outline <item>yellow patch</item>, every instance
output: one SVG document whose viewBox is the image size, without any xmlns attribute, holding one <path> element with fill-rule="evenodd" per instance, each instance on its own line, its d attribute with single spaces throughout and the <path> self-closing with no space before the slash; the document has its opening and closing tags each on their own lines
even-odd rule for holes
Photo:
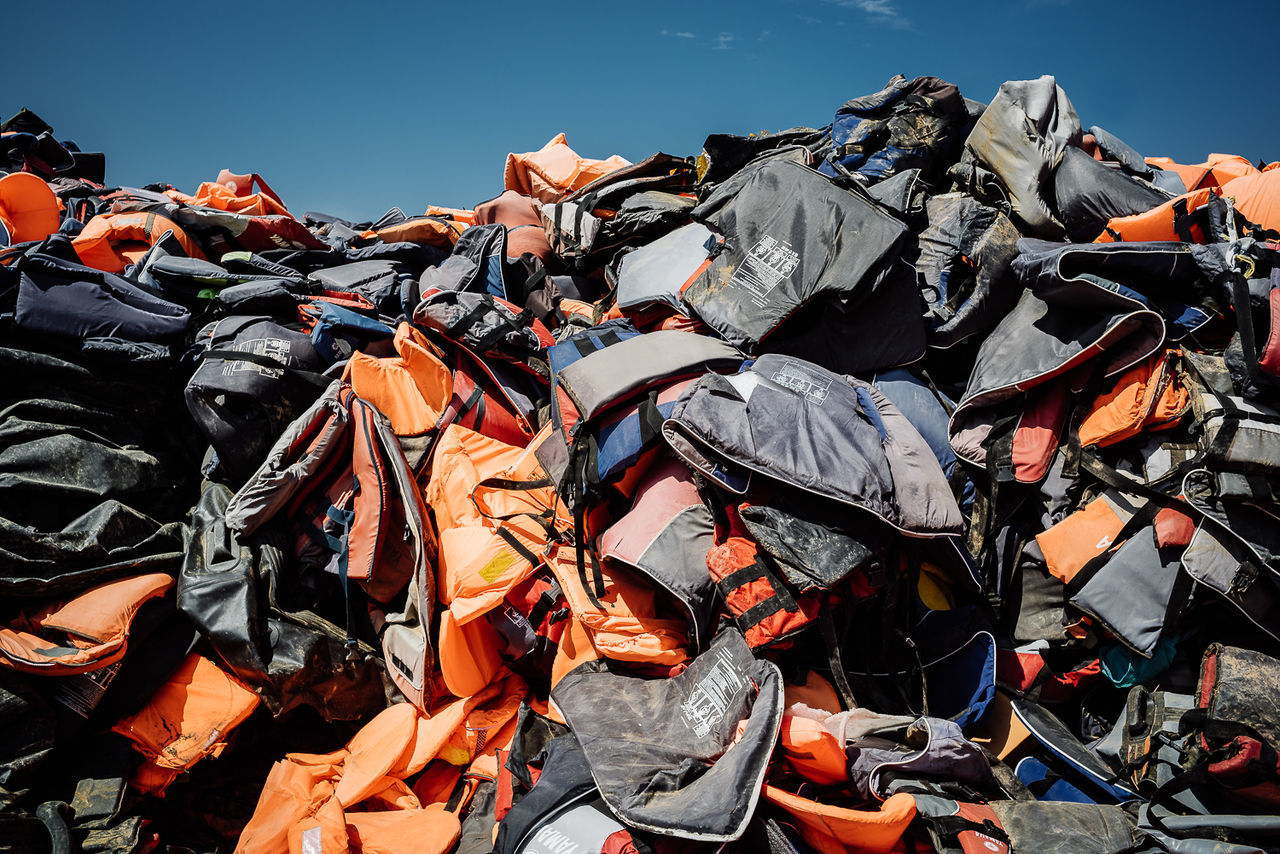
<svg viewBox="0 0 1280 854">
<path fill-rule="evenodd" d="M 507 552 L 503 551 L 496 555 L 477 572 L 486 583 L 491 583 L 501 576 L 516 563 L 516 558 Z"/>
</svg>

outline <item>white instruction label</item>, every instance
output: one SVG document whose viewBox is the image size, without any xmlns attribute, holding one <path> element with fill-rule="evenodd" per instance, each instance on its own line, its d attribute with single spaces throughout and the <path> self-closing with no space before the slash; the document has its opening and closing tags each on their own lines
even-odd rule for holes
<svg viewBox="0 0 1280 854">
<path fill-rule="evenodd" d="M 240 352 L 263 356 L 287 365 L 290 355 L 289 341 L 273 338 L 261 338 L 234 344 L 231 349 Z M 283 369 L 270 367 L 239 359 L 228 359 L 223 364 L 222 375 L 227 376 L 239 371 L 255 371 L 264 376 L 275 379 L 283 376 Z"/>
<path fill-rule="evenodd" d="M 762 301 L 782 281 L 791 275 L 799 264 L 799 256 L 789 243 L 764 235 L 750 250 L 730 280 L 730 284 L 736 284 L 751 293 L 757 302 Z"/>
<path fill-rule="evenodd" d="M 720 649 L 716 660 L 707 673 L 701 678 L 688 698 L 680 707 L 684 720 L 698 738 L 704 737 L 711 732 L 714 726 L 722 721 L 733 699 L 744 684 L 743 675 L 733 666 L 729 649 Z"/>
<path fill-rule="evenodd" d="M 815 405 L 822 406 L 830 394 L 831 378 L 818 373 L 796 362 L 787 361 L 775 370 L 770 379 L 777 384 L 797 392 Z"/>
</svg>

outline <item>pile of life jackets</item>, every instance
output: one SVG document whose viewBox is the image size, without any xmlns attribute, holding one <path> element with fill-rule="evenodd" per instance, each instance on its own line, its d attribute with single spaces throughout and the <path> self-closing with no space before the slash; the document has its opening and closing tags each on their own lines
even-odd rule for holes
<svg viewBox="0 0 1280 854">
<path fill-rule="evenodd" d="M 895 79 L 807 126 L 750 136 L 711 134 L 697 157 L 583 158 L 559 134 L 540 150 L 508 156 L 502 192 L 470 209 L 391 210 L 374 223 L 291 209 L 260 175 L 224 172 L 195 189 L 108 186 L 103 155 L 82 152 L 25 109 L 0 128 L 0 851 L 102 854 L 667 853 L 1259 854 L 1280 847 L 1280 168 L 1216 153 L 1197 165 L 1144 156 L 1099 126 L 1086 127 L 1053 77 L 1007 82 L 983 105 L 940 78 Z"/>
</svg>

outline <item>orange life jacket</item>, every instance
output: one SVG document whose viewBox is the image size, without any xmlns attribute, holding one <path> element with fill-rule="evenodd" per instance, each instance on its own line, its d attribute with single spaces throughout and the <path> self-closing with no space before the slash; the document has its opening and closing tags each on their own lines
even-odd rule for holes
<svg viewBox="0 0 1280 854">
<path fill-rule="evenodd" d="M 1203 228 L 1189 218 L 1190 214 L 1207 204 L 1211 196 L 1220 194 L 1216 189 L 1206 187 L 1197 189 L 1141 213 L 1109 220 L 1103 231 L 1093 242 L 1098 243 L 1160 241 L 1179 241 L 1207 243 Z"/>
<path fill-rule="evenodd" d="M 565 134 L 561 132 L 551 139 L 538 152 L 508 153 L 504 174 L 505 189 L 536 198 L 542 202 L 555 202 L 568 193 L 578 189 L 611 172 L 631 164 L 616 154 L 602 161 L 582 157 L 567 145 Z"/>
<path fill-rule="evenodd" d="M 115 663 L 125 655 L 132 622 L 140 608 L 149 601 L 166 597 L 174 585 L 173 577 L 162 573 L 152 573 L 104 583 L 65 601 L 49 604 L 21 615 L 8 626 L 0 626 L 0 665 L 32 673 L 63 675 L 93 671 Z"/>
<path fill-rule="evenodd" d="M 238 679 L 202 656 L 192 652 L 181 666 L 138 712 L 116 723 L 112 730 L 129 738 L 144 759 L 133 780 L 135 788 L 145 794 L 161 794 L 170 782 L 208 755 L 220 755 L 231 732 L 250 715 L 259 703 L 258 695 Z"/>
<path fill-rule="evenodd" d="M 1118 378 L 1112 388 L 1094 401 L 1079 427 L 1079 438 L 1082 446 L 1107 446 L 1135 436 L 1145 430 L 1161 430 L 1174 426 L 1190 407 L 1190 393 L 1179 373 L 1180 350 L 1168 349 L 1132 367 Z"/>
<path fill-rule="evenodd" d="M 404 242 L 420 243 L 448 250 L 452 249 L 460 234 L 468 227 L 468 223 L 447 217 L 434 216 L 408 218 L 402 222 L 382 228 L 365 232 L 364 237 L 376 237 L 387 243 Z"/>
<path fill-rule="evenodd" d="M 17 172 L 0 177 L 0 223 L 8 234 L 7 244 L 14 244 L 41 239 L 58 230 L 60 221 L 60 206 L 58 198 L 44 180 L 31 173 Z"/>
<path fill-rule="evenodd" d="M 252 817 L 242 832 L 236 848 L 237 854 L 368 854 L 409 850 L 442 854 L 450 850 L 460 834 L 459 815 L 447 809 L 444 802 L 461 775 L 456 768 L 491 776 L 497 771 L 490 760 L 478 761 L 511 743 L 517 710 L 526 692 L 522 680 L 506 674 L 475 695 L 433 707 L 429 715 L 406 703 L 391 705 L 362 728 L 343 749 L 326 755 L 290 754 L 272 768 Z M 404 781 L 422 772 L 424 777 L 413 789 Z"/>
<path fill-rule="evenodd" d="M 96 215 L 73 240 L 72 244 L 82 263 L 93 268 L 113 273 L 122 273 L 126 266 L 139 260 L 151 246 L 168 232 L 172 232 L 189 257 L 202 260 L 206 257 L 196 242 L 180 227 L 167 217 L 151 212 L 136 211 Z"/>
<path fill-rule="evenodd" d="M 501 604 L 512 590 L 534 572 L 555 532 L 568 530 L 570 523 L 556 499 L 554 488 L 534 455 L 537 440 L 526 449 L 510 445 L 452 423 L 437 438 L 432 460 L 432 476 L 423 495 L 432 510 L 439 534 L 438 594 L 446 610 L 441 619 L 439 649 L 441 673 L 448 689 L 457 696 L 465 696 L 478 683 L 488 679 L 501 663 L 496 651 L 498 640 L 489 626 L 470 624 Z"/>
<path fill-rule="evenodd" d="M 766 784 L 763 790 L 765 800 L 785 810 L 799 820 L 801 835 L 807 843 L 823 854 L 848 851 L 845 846 L 852 846 L 853 850 L 885 854 L 893 850 L 916 814 L 914 797 L 905 793 L 896 794 L 887 799 L 878 810 L 857 810 L 823 804 Z"/>
</svg>

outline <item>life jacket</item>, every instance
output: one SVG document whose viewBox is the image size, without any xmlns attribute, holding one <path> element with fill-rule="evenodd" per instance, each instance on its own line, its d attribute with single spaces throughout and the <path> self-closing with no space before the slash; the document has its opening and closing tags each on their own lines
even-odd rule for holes
<svg viewBox="0 0 1280 854">
<path fill-rule="evenodd" d="M 203 347 L 199 365 L 183 390 L 188 410 L 217 453 L 220 463 L 238 484 L 249 477 L 265 457 L 269 447 L 295 417 L 307 408 L 332 381 L 317 373 L 325 367 L 309 336 L 282 326 L 265 317 L 227 317 L 203 329 L 197 340 Z"/>
<path fill-rule="evenodd" d="M 53 675 L 64 675 L 89 672 L 106 667 L 120 660 L 126 653 L 132 625 L 140 610 L 152 601 L 166 599 L 174 586 L 173 578 L 163 573 L 153 573 L 116 580 L 96 586 L 68 600 L 50 603 L 22 613 L 8 625 L 0 627 L 0 665 L 31 673 Z"/>
<path fill-rule="evenodd" d="M 1216 643 L 1209 646 L 1203 657 L 1195 697 L 1196 713 L 1184 715 L 1179 727 L 1179 733 L 1196 732 L 1201 747 L 1208 752 L 1206 776 L 1233 798 L 1255 806 L 1273 810 L 1280 806 L 1280 721 L 1268 697 L 1269 687 L 1280 674 L 1280 661 L 1259 652 Z"/>
<path fill-rule="evenodd" d="M 1220 197 L 1221 193 L 1212 187 L 1192 191 L 1143 212 L 1109 220 L 1101 233 L 1094 239 L 1094 243 L 1168 241 L 1181 241 L 1189 243 L 1212 243 L 1214 235 L 1207 227 L 1210 223 L 1206 218 L 1211 201 Z"/>
<path fill-rule="evenodd" d="M 16 172 L 0 177 L 0 245 L 8 245 L 41 239 L 58 230 L 61 217 L 59 200 L 47 183 L 31 173 Z"/>
<path fill-rule="evenodd" d="M 447 250 L 452 249 L 462 232 L 473 223 L 454 219 L 447 216 L 429 215 L 408 218 L 398 223 L 368 231 L 362 236 L 369 237 L 376 237 L 387 243 L 405 242 L 425 244 Z"/>
<path fill-rule="evenodd" d="M 260 699 L 249 687 L 205 657 L 191 653 L 182 665 L 139 711 L 116 723 L 112 730 L 130 739 L 144 760 L 133 777 L 134 786 L 144 794 L 161 795 L 170 783 L 205 757 L 221 755 L 232 732 L 257 708 Z"/>
<path fill-rule="evenodd" d="M 83 264 L 111 273 L 122 273 L 130 263 L 138 261 L 152 245 L 167 233 L 172 232 L 189 258 L 202 259 L 206 257 L 201 247 L 186 231 L 170 218 L 158 212 L 136 211 L 130 212 L 103 214 L 94 217 L 71 242 Z"/>
<path fill-rule="evenodd" d="M 566 339 L 547 352 L 552 374 L 552 418 L 557 444 L 544 447 L 544 456 L 563 449 L 563 457 L 547 468 L 557 480 L 559 492 L 574 513 L 574 540 L 579 549 L 580 580 L 587 584 L 585 557 L 590 557 L 593 567 L 598 566 L 593 531 L 587 517 L 591 509 L 601 510 L 611 491 L 628 499 L 653 452 L 661 447 L 661 424 L 691 380 L 709 370 L 732 370 L 742 363 L 738 350 L 716 339 L 679 332 L 663 331 L 642 335 L 627 321 L 612 321 Z M 597 596 L 601 594 L 599 578 L 592 588 Z"/>
<path fill-rule="evenodd" d="M 1103 447 L 1133 437 L 1145 430 L 1163 430 L 1174 426 L 1190 408 L 1190 395 L 1181 378 L 1180 349 L 1167 349 L 1162 353 L 1151 357 L 1120 376 L 1110 390 L 1100 395 L 1093 403 L 1080 424 L 1078 433 L 1081 446 L 1096 445 Z"/>
<path fill-rule="evenodd" d="M 555 202 L 567 193 L 580 188 L 613 171 L 631 165 L 628 161 L 616 155 L 602 161 L 581 157 L 567 145 L 565 133 L 560 133 L 548 141 L 538 152 L 508 153 L 504 171 L 504 188 L 546 202 Z"/>
<path fill-rule="evenodd" d="M 358 397 L 369 402 L 386 416 L 404 451 L 411 468 L 417 471 L 422 469 L 434 439 L 444 423 L 454 392 L 454 375 L 440 358 L 442 354 L 420 332 L 406 323 L 400 323 L 396 330 L 393 342 L 398 355 L 394 357 L 377 358 L 361 352 L 352 353 L 343 376 Z"/>
<path fill-rule="evenodd" d="M 1237 155 L 1211 154 L 1204 163 L 1192 165 L 1179 164 L 1167 157 L 1146 157 L 1145 162 L 1160 169 L 1174 172 L 1183 180 L 1187 192 L 1191 192 L 1204 188 L 1215 188 L 1220 187 L 1232 180 L 1257 174 L 1259 170 L 1247 160 Z"/>
<path fill-rule="evenodd" d="M 583 273 L 608 261 L 622 246 L 642 244 L 687 221 L 695 200 L 679 195 L 692 193 L 695 167 L 685 159 L 658 152 L 638 163 L 621 168 L 576 189 L 559 201 L 551 200 L 540 207 L 541 222 L 550 250 L 573 271 Z M 632 209 L 644 210 L 633 214 Z"/>
<path fill-rule="evenodd" d="M 1062 159 L 1066 148 L 1079 146 L 1084 134 L 1079 118 L 1068 96 L 1051 75 L 1044 75 L 1034 80 L 1007 81 L 1001 85 L 996 95 L 975 123 L 964 143 L 966 155 L 992 172 L 1006 190 L 1015 220 L 1025 233 L 1053 241 L 1063 237 L 1066 231 L 1053 208 L 1052 176 Z"/>
<path fill-rule="evenodd" d="M 667 679 L 649 679 L 627 673 L 604 662 L 587 662 L 569 673 L 554 686 L 551 697 L 582 746 L 593 777 L 609 809 L 631 828 L 704 841 L 729 841 L 741 836 L 753 813 L 774 747 L 782 715 L 783 679 L 774 663 L 754 657 L 740 633 L 729 627 L 680 673 Z M 653 786 L 654 779 L 667 781 L 660 789 Z"/>
<path fill-rule="evenodd" d="M 385 664 L 376 657 L 373 644 L 358 644 L 365 657 L 358 661 L 347 660 L 345 615 L 331 606 L 333 587 L 302 591 L 284 581 L 294 569 L 286 556 L 288 536 L 241 539 L 225 524 L 225 510 L 234 493 L 222 484 L 206 482 L 189 522 L 191 534 L 178 579 L 177 606 L 235 676 L 253 687 L 274 716 L 282 715 L 301 705 L 311 705 L 326 721 L 364 720 L 386 706 Z"/>
<path fill-rule="evenodd" d="M 701 223 L 690 223 L 620 256 L 606 276 L 611 276 L 617 287 L 617 308 L 631 313 L 660 306 L 685 315 L 689 310 L 681 301 L 680 294 L 710 266 L 714 257 L 725 247 L 724 238 Z"/>
<path fill-rule="evenodd" d="M 352 854 L 395 851 L 409 847 L 432 854 L 447 854 L 460 835 L 459 813 L 464 807 L 470 766 L 510 742 L 515 733 L 515 716 L 526 689 L 518 677 L 506 674 L 475 695 L 432 705 L 427 713 L 406 702 L 391 705 L 363 726 L 344 749 L 325 755 L 292 754 L 272 767 L 253 815 L 237 841 L 236 854 Z M 406 781 L 421 773 L 412 789 Z"/>
<path fill-rule="evenodd" d="M 747 531 L 736 507 L 729 507 L 729 535 L 707 553 L 706 562 L 711 577 L 715 582 L 727 606 L 751 648 L 766 648 L 784 641 L 817 620 L 822 606 L 823 591 L 811 591 L 801 594 L 784 581 L 776 567 Z"/>
<path fill-rule="evenodd" d="M 301 223 L 286 215 L 257 216 L 179 203 L 165 196 L 147 196 L 136 198 L 123 198 L 112 203 L 112 210 L 119 214 L 151 214 L 168 219 L 181 228 L 199 249 L 188 253 L 191 257 L 206 258 L 216 261 L 229 252 L 243 251 L 254 252 L 281 249 L 305 250 L 310 249 L 328 250 L 326 246 Z"/>
<path fill-rule="evenodd" d="M 843 304 L 851 312 L 884 285 L 894 271 L 908 228 L 863 193 L 844 190 L 813 170 L 793 161 L 774 158 L 755 161 L 712 192 L 693 212 L 693 218 L 724 236 L 726 247 L 699 276 L 684 287 L 679 297 L 706 323 L 732 344 L 751 354 L 770 349 L 769 337 L 788 334 L 787 320 L 798 318 L 805 337 L 828 346 L 821 360 L 835 370 L 878 368 L 894 365 L 864 364 L 874 356 L 846 334 L 849 321 L 836 307 Z M 856 245 L 838 238 L 841 231 L 856 230 L 861 236 Z M 923 322 L 912 317 L 922 337 Z"/>
<path fill-rule="evenodd" d="M 1119 218 L 1141 214 L 1166 202 L 1170 195 L 1116 167 L 1100 162 L 1079 148 L 1067 147 L 1053 176 L 1053 185 L 1056 207 L 1070 239 L 1077 242 L 1089 242 L 1103 232 L 1108 222 Z"/>
<path fill-rule="evenodd" d="M 678 460 L 669 457 L 655 462 L 638 485 L 632 507 L 600 536 L 597 547 L 604 564 L 621 563 L 638 571 L 673 597 L 683 609 L 688 619 L 688 638 L 693 652 L 701 650 L 709 643 L 712 625 L 717 606 L 712 580 L 707 571 L 707 555 L 714 545 L 714 521 L 694 483 L 688 467 Z"/>
<path fill-rule="evenodd" d="M 542 564 L 548 545 L 570 526 L 532 449 L 515 447 L 452 423 L 439 434 L 432 456 L 432 476 L 424 492 L 439 534 L 439 599 L 445 608 L 440 627 L 440 666 L 446 687 L 460 697 L 495 671 L 500 663 L 497 651 L 501 641 L 486 624 L 467 629 L 471 623 L 496 608 Z"/>
<path fill-rule="evenodd" d="M 915 537 L 948 537 L 959 533 L 963 524 L 959 508 L 927 443 L 886 397 L 868 383 L 848 378 L 797 358 L 766 354 L 735 375 L 706 374 L 689 388 L 661 428 L 669 445 L 689 465 L 732 494 L 743 496 L 754 479 L 785 484 L 813 496 L 862 510 Z M 806 425 L 804 432 L 793 429 L 799 422 Z"/>
<path fill-rule="evenodd" d="M 690 658 L 690 634 L 687 620 L 658 595 L 652 584 L 623 564 L 601 564 L 593 586 L 588 587 L 577 570 L 577 549 L 570 545 L 556 545 L 549 556 L 547 564 L 556 578 L 574 622 L 583 629 L 595 654 L 590 657 L 648 664 L 661 671 L 681 665 Z"/>
<path fill-rule="evenodd" d="M 302 569 L 336 574 L 347 602 L 347 645 L 355 655 L 355 597 L 350 582 L 355 581 L 369 598 L 372 616 L 385 617 L 384 648 L 403 633 L 414 639 L 409 649 L 397 646 L 398 656 L 387 655 L 393 678 L 411 700 L 421 704 L 433 655 L 430 645 L 410 627 L 420 615 L 430 615 L 436 591 L 432 568 L 436 545 L 418 486 L 385 416 L 355 394 L 349 385 L 337 381 L 280 436 L 265 462 L 229 503 L 226 513 L 228 527 L 247 537 L 269 522 L 295 537 L 295 553 Z M 405 601 L 404 611 L 385 615 L 392 603 Z"/>
<path fill-rule="evenodd" d="M 192 196 L 170 189 L 165 194 L 178 201 L 188 204 L 255 216 L 279 215 L 292 217 L 280 198 L 258 174 L 237 175 L 223 169 L 215 182 L 202 182 Z M 253 193 L 255 183 L 260 191 Z"/>
<path fill-rule="evenodd" d="M 539 409 L 545 404 L 549 374 L 544 349 L 555 341 L 548 330 L 527 310 L 522 310 L 502 298 L 485 293 L 434 291 L 425 292 L 415 311 L 414 320 L 448 353 L 458 389 L 451 404 L 452 418 L 463 425 L 510 444 L 524 446 L 537 431 Z"/>
<path fill-rule="evenodd" d="M 185 307 L 161 298 L 120 276 L 65 260 L 54 255 L 35 253 L 20 259 L 15 265 L 19 272 L 14 321 L 17 328 L 26 332 L 81 340 L 96 339 L 99 344 L 110 347 L 112 339 L 169 346 L 185 335 L 191 323 L 191 312 Z"/>
<path fill-rule="evenodd" d="M 1249 222 L 1257 224 L 1265 229 L 1280 229 L 1280 197 L 1277 192 L 1280 188 L 1280 172 L 1271 170 L 1252 175 L 1246 175 L 1230 180 L 1221 186 L 1222 196 L 1231 198 L 1235 207 Z"/>
<path fill-rule="evenodd" d="M 936 174 L 939 164 L 955 156 L 969 127 L 969 117 L 959 90 L 955 85 L 934 77 L 919 77 L 909 81 L 898 74 L 879 92 L 852 99 L 837 109 L 831 129 L 833 149 L 819 171 L 829 176 L 853 173 L 865 184 L 874 184 L 908 169 L 917 167 Z"/>
<path fill-rule="evenodd" d="M 551 260 L 552 252 L 543 229 L 537 204 L 530 198 L 509 189 L 497 197 L 477 205 L 474 214 L 475 224 L 481 225 L 499 223 L 507 229 L 506 253 L 509 258 L 518 259 L 527 252 L 545 264 Z"/>
<path fill-rule="evenodd" d="M 838 852 L 852 846 L 864 851 L 885 854 L 894 850 L 916 814 L 915 800 L 911 795 L 903 793 L 892 796 L 879 805 L 878 810 L 859 810 L 820 802 L 791 792 L 777 786 L 766 784 L 761 792 L 767 802 L 784 810 L 801 822 L 800 831 L 806 842 L 819 852 Z"/>
<path fill-rule="evenodd" d="M 972 336 L 986 333 L 1018 299 L 1018 285 L 1011 271 L 1011 263 L 1017 252 L 1018 231 L 1008 217 L 995 208 L 984 205 L 967 195 L 956 193 L 930 197 L 925 206 L 928 224 L 919 235 L 920 254 L 914 263 L 918 281 L 925 300 L 930 347 L 946 349 Z"/>
</svg>

